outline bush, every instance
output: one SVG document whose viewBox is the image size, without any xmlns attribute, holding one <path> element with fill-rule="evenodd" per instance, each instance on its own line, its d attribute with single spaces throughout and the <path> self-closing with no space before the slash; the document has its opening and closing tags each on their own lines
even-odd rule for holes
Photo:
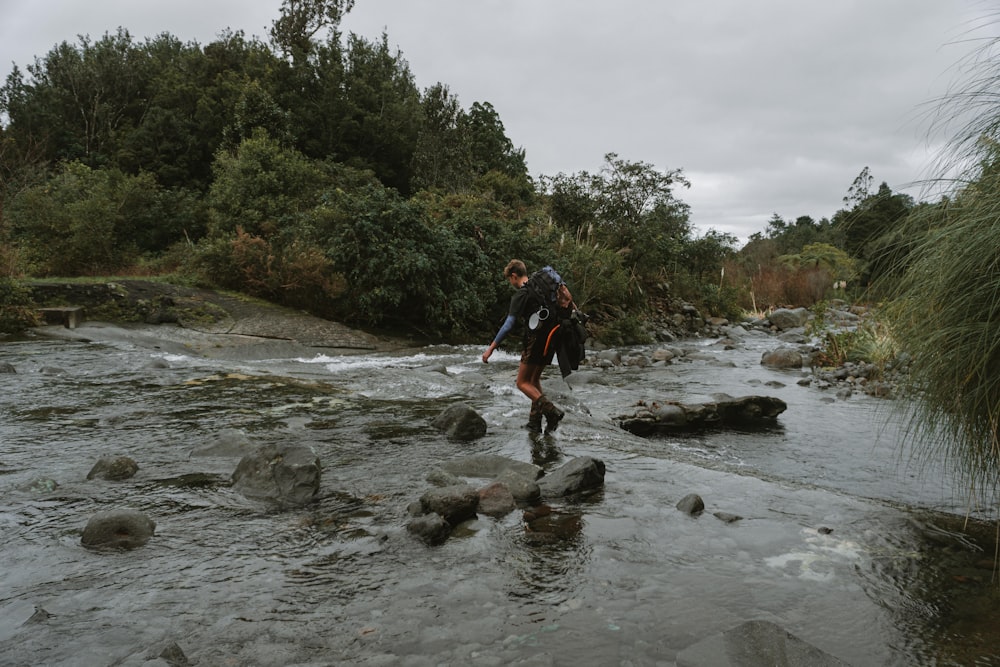
<svg viewBox="0 0 1000 667">
<path fill-rule="evenodd" d="M 307 310 L 316 314 L 325 314 L 331 310 L 333 301 L 344 292 L 343 280 L 332 271 L 331 263 L 321 249 L 296 239 L 286 246 L 248 233 L 238 227 L 232 237 L 218 236 L 198 244 L 196 257 L 192 263 L 194 270 L 204 283 L 236 290 L 277 303 Z"/>
<path fill-rule="evenodd" d="M 611 346 L 648 344 L 654 341 L 646 329 L 644 320 L 636 315 L 624 315 L 624 316 L 611 320 L 605 324 L 597 326 L 597 337 L 603 342 Z"/>
<path fill-rule="evenodd" d="M 155 208 L 160 191 L 151 175 L 129 176 L 115 169 L 94 170 L 80 163 L 67 163 L 45 184 L 25 189 L 13 198 L 7 212 L 11 224 L 13 237 L 19 240 L 27 269 L 33 274 L 67 276 L 111 274 L 135 262 L 139 255 L 136 234 L 137 224 L 158 225 L 163 221 L 150 219 L 150 210 Z"/>
</svg>

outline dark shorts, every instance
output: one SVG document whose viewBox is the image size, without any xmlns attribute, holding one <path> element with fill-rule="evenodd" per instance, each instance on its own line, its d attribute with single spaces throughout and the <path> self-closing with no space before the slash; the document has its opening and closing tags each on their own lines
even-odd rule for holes
<svg viewBox="0 0 1000 667">
<path fill-rule="evenodd" d="M 536 365 L 547 365 L 551 364 L 556 351 L 556 337 L 558 333 L 558 326 L 554 329 L 550 328 L 529 331 L 525 339 L 525 345 L 521 357 L 521 363 Z"/>
</svg>

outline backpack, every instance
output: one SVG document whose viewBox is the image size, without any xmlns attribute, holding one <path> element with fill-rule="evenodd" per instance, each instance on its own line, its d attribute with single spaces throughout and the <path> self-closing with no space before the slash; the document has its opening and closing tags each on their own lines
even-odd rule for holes
<svg viewBox="0 0 1000 667">
<path fill-rule="evenodd" d="M 546 266 L 531 274 L 527 283 L 528 288 L 538 306 L 538 311 L 529 319 L 529 328 L 535 329 L 541 321 L 545 321 L 551 316 L 554 323 L 567 316 L 573 311 L 573 297 L 568 287 L 562 279 L 559 273 L 551 266 Z"/>
</svg>

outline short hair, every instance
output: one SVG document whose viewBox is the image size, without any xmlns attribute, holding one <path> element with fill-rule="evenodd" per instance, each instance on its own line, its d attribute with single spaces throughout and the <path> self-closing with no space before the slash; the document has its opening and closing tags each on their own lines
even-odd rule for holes
<svg viewBox="0 0 1000 667">
<path fill-rule="evenodd" d="M 504 277 L 508 280 L 511 275 L 515 275 L 521 277 L 527 275 L 527 269 L 525 263 L 518 259 L 512 259 L 506 266 L 503 273 Z"/>
</svg>

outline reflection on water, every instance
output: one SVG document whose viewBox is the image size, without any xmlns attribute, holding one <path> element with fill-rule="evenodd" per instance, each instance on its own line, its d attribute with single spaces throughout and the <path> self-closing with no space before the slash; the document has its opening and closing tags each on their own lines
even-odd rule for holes
<svg viewBox="0 0 1000 667">
<path fill-rule="evenodd" d="M 837 401 L 796 383 L 802 374 L 762 370 L 757 349 L 718 352 L 731 366 L 703 360 L 649 368 L 580 369 L 567 385 L 554 374 L 543 382 L 569 414 L 556 434 L 535 437 L 522 428 L 528 407 L 512 387 L 518 357 L 502 351 L 486 366 L 475 348 L 434 347 L 393 355 L 333 355 L 234 363 L 94 344 L 30 340 L 0 345 L 0 361 L 15 365 L 0 396 L 0 524 L 5 540 L 0 606 L 0 664 L 140 664 L 173 641 L 197 664 L 394 664 L 393 657 L 422 656 L 428 664 L 504 664 L 528 660 L 546 664 L 670 664 L 686 647 L 749 620 L 768 620 L 851 665 L 1000 664 L 993 530 L 961 526 L 964 501 L 934 460 L 914 471 L 870 398 Z M 484 453 L 499 454 L 552 469 L 579 455 L 595 456 L 607 464 L 606 489 L 587 498 L 550 501 L 547 507 L 470 521 L 440 547 L 428 548 L 406 533 L 407 506 L 427 489 L 426 477 L 451 458 Z M 716 393 L 776 395 L 790 405 L 777 428 L 752 432 L 724 431 L 642 441 L 616 428 L 611 419 L 642 400 L 704 401 Z M 283 511 L 243 498 L 229 487 L 238 448 L 267 442 L 289 442 L 314 447 L 324 467 L 320 499 L 307 507 Z M 144 510 L 158 523 L 148 546 L 130 553 L 96 554 L 78 544 L 83 524 L 97 511 L 122 507 Z M 433 418 L 455 399 L 471 404 L 488 422 L 488 436 L 474 443 L 450 442 L 429 426 Z M 99 456 L 134 457 L 140 472 L 125 483 L 85 479 Z M 675 510 L 677 501 L 691 492 L 703 496 L 707 511 L 695 518 Z M 727 524 L 715 512 L 743 517 Z"/>
</svg>

